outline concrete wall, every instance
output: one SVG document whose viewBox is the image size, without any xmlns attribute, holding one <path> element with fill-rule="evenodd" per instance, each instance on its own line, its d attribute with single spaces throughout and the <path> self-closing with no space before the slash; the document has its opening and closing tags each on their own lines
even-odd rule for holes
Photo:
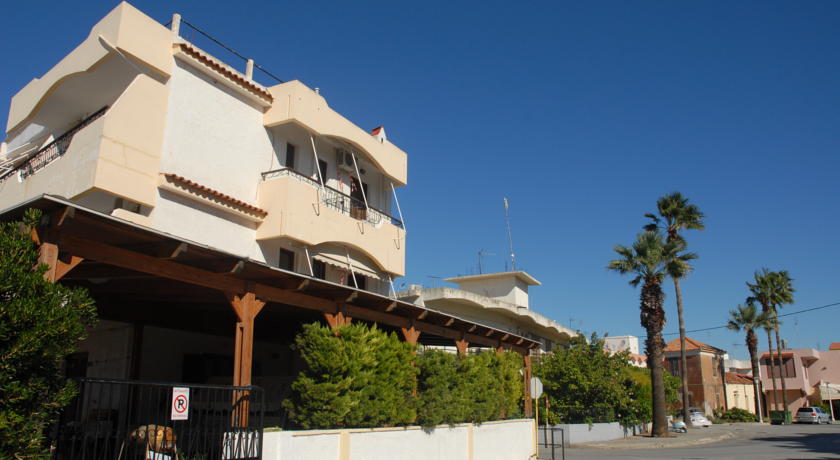
<svg viewBox="0 0 840 460">
<path fill-rule="evenodd" d="M 269 431 L 264 433 L 263 460 L 388 460 L 396 458 L 403 460 L 525 460 L 534 455 L 535 437 L 533 420 L 524 419 L 490 422 L 480 425 L 464 424 L 453 426 L 440 426 L 430 430 L 414 427 L 332 430 L 292 431 Z"/>
<path fill-rule="evenodd" d="M 617 422 L 610 423 L 578 424 L 565 424 L 555 425 L 552 427 L 563 429 L 565 445 L 604 441 L 622 438 L 633 435 L 632 429 L 624 428 Z M 538 435 L 542 445 L 545 441 L 545 436 L 551 442 L 551 433 L 540 429 Z M 561 441 L 561 436 L 559 432 L 555 432 L 555 437 L 554 442 L 559 445 Z"/>
</svg>

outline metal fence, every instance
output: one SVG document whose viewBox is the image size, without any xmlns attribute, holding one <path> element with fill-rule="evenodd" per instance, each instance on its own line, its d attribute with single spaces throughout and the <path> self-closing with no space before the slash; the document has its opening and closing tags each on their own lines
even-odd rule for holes
<svg viewBox="0 0 840 460">
<path fill-rule="evenodd" d="M 542 425 L 539 429 L 538 435 L 539 439 L 538 445 L 539 447 L 538 458 L 542 460 L 556 460 L 561 459 L 565 460 L 565 432 L 563 428 L 546 425 Z"/>
<path fill-rule="evenodd" d="M 250 460 L 261 459 L 264 398 L 262 389 L 253 386 L 245 387 L 185 384 L 84 378 L 79 380 L 79 394 L 63 413 L 59 423 L 53 431 L 53 459 L 58 460 Z"/>
<path fill-rule="evenodd" d="M 321 186 L 319 182 L 295 170 L 288 168 L 282 168 L 261 173 L 263 181 L 278 177 L 292 177 L 319 189 L 320 200 L 328 207 L 358 220 L 364 220 L 375 226 L 384 221 L 404 229 L 403 221 L 379 209 L 367 205 L 364 201 L 346 194 L 330 186 Z"/>
</svg>

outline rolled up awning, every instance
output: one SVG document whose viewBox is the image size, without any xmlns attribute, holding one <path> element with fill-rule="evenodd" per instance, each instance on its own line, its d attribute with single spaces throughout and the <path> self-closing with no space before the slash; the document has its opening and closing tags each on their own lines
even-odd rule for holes
<svg viewBox="0 0 840 460">
<path fill-rule="evenodd" d="M 360 275 L 375 279 L 384 280 L 383 276 L 379 274 L 378 270 L 374 263 L 365 257 L 341 247 L 333 246 L 326 246 L 314 248 L 312 258 L 325 263 L 345 270 L 349 270 L 351 265 L 354 272 Z"/>
<path fill-rule="evenodd" d="M 829 400 L 840 399 L 840 384 L 822 382 L 816 386 L 820 392 L 821 400 Z"/>
</svg>

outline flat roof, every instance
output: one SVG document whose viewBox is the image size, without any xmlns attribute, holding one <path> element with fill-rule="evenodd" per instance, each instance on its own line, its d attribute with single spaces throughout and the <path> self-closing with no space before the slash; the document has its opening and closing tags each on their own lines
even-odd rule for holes
<svg viewBox="0 0 840 460">
<path fill-rule="evenodd" d="M 541 285 L 541 283 L 533 277 L 524 271 L 514 271 L 490 273 L 475 275 L 471 275 L 446 278 L 445 281 L 457 283 L 473 281 L 500 279 L 514 277 L 529 285 Z"/>
</svg>

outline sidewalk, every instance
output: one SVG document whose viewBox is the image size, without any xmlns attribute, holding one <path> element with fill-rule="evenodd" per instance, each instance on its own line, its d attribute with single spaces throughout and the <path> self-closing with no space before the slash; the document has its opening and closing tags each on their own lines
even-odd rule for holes
<svg viewBox="0 0 840 460">
<path fill-rule="evenodd" d="M 664 438 L 655 438 L 644 435 L 635 436 L 603 442 L 572 444 L 570 448 L 587 449 L 649 449 L 682 447 L 712 443 L 721 441 L 739 436 L 747 435 L 757 427 L 768 426 L 770 424 L 748 423 L 726 423 L 704 428 L 694 428 L 685 433 L 669 433 L 670 437 Z"/>
</svg>

